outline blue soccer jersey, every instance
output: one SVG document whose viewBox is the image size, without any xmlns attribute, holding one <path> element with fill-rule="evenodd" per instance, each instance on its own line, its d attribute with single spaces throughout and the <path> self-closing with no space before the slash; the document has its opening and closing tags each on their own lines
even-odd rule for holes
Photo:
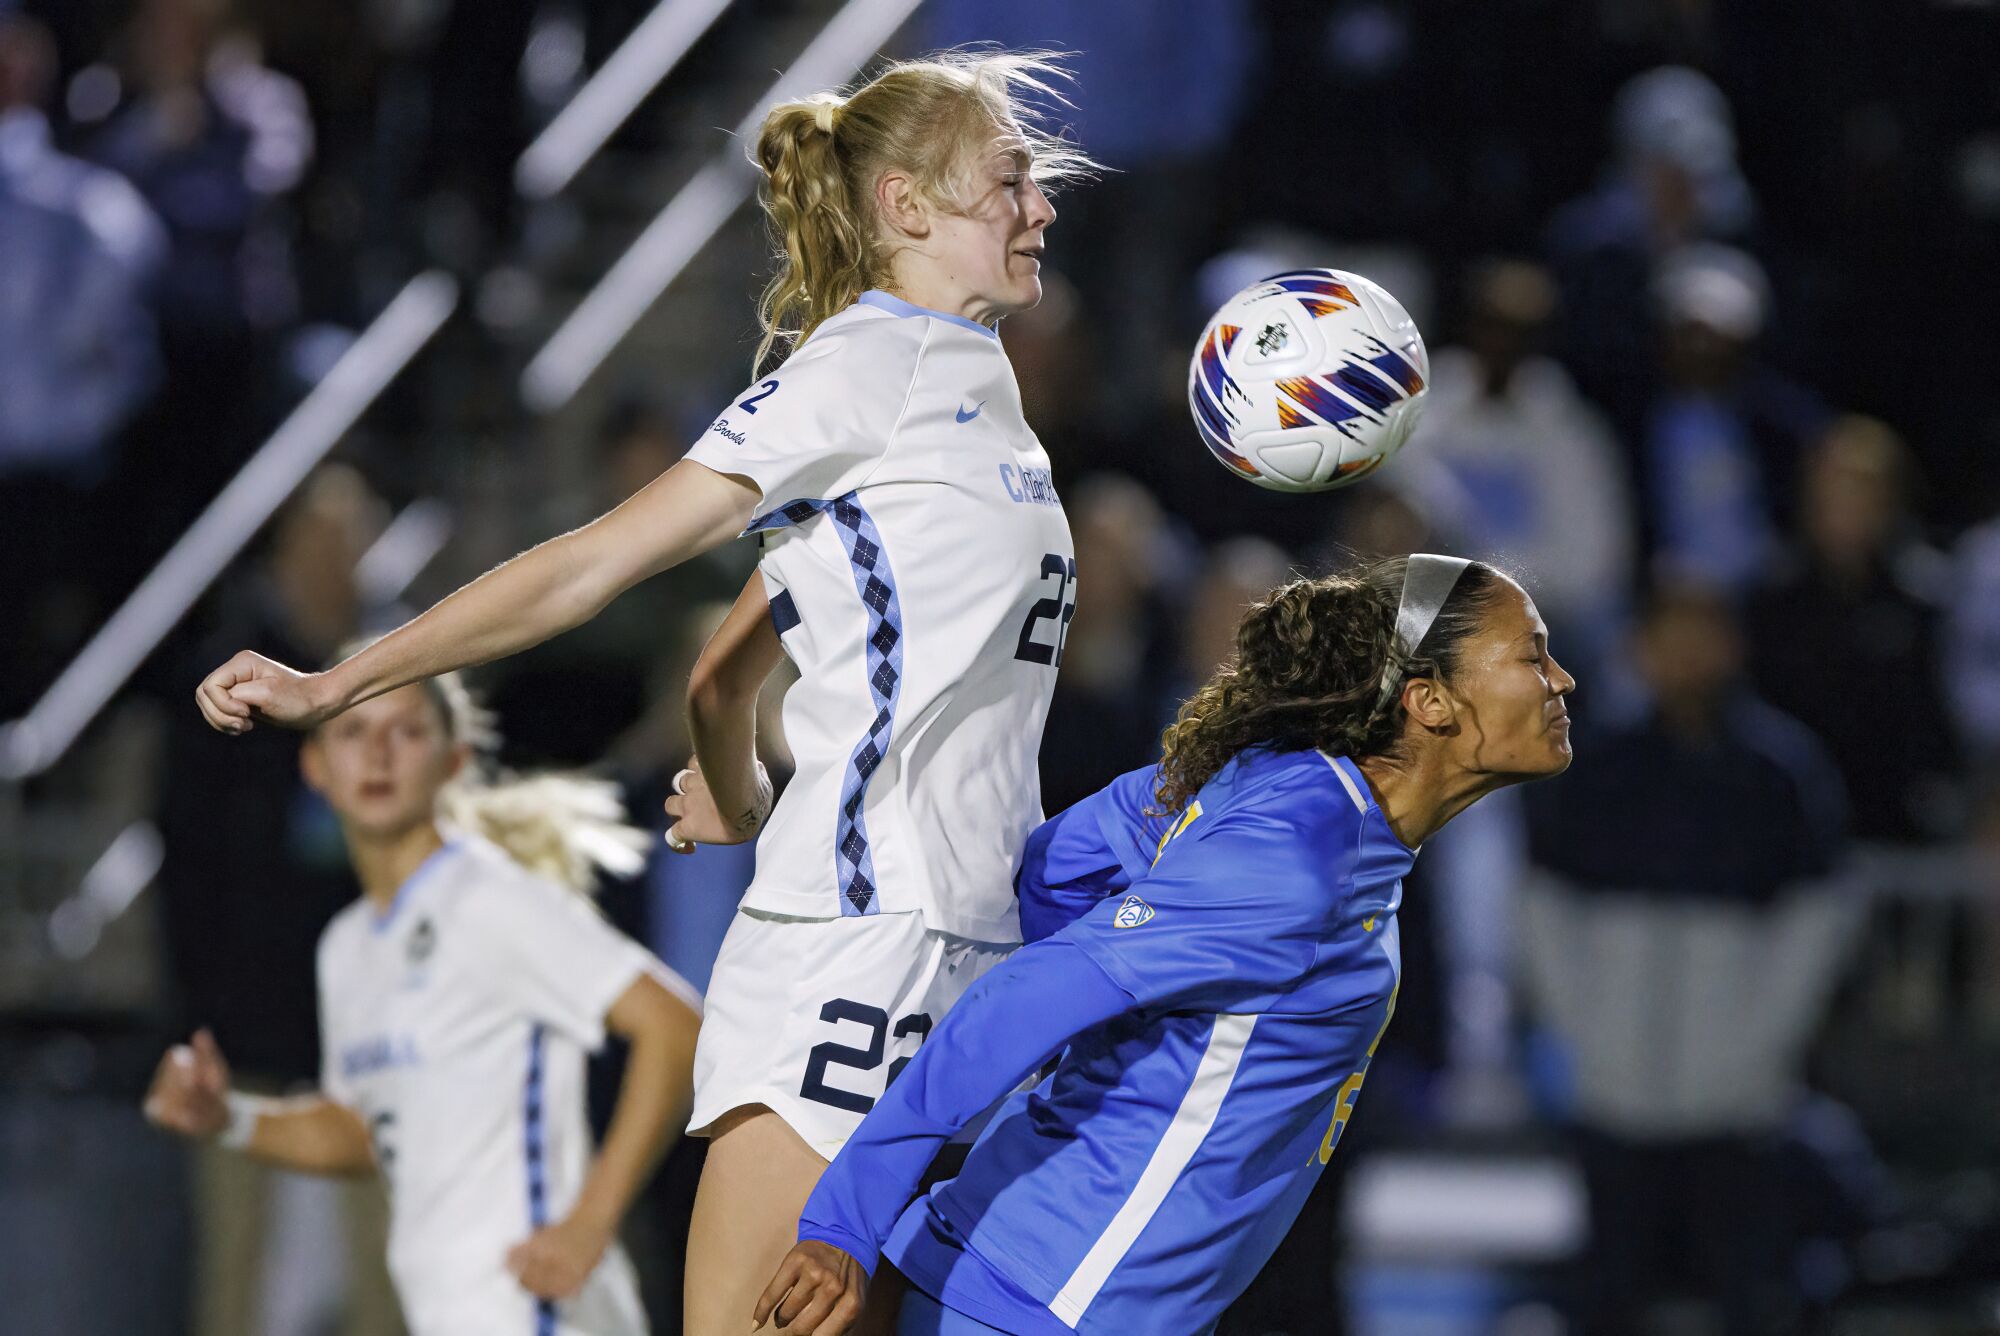
<svg viewBox="0 0 2000 1336">
<path fill-rule="evenodd" d="M 840 1245 L 873 1269 L 879 1248 L 918 1286 L 952 1308 L 1009 1332 L 1203 1332 L 1251 1281 L 1286 1232 L 1338 1140 L 1393 1005 L 1400 964 L 1394 917 L 1412 854 L 1392 833 L 1356 766 L 1344 758 L 1253 750 L 1229 764 L 1162 833 L 1145 814 L 1153 775 L 1136 771 L 1036 831 L 1018 886 L 1047 927 L 1074 911 L 1078 917 L 989 973 L 943 1021 L 823 1177 L 802 1217 L 801 1235 Z M 903 1210 L 905 1197 L 942 1141 L 1056 1052 L 1064 1054 L 1052 1077 L 1002 1105 L 955 1178 Z M 1135 866 L 1134 846 L 1150 837 L 1160 852 L 1150 867 Z"/>
<path fill-rule="evenodd" d="M 1042 823 L 1030 834 L 1015 881 L 1023 940 L 1032 943 L 1052 935 L 1089 911 L 1108 895 L 1119 893 L 1147 874 L 1159 852 L 1171 822 L 1152 813 L 1157 785 L 1156 765 L 1124 774 L 1103 789 Z"/>
</svg>

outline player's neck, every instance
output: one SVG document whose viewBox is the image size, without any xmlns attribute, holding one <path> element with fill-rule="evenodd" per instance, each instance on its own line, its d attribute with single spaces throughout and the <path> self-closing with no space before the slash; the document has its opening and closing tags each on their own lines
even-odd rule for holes
<svg viewBox="0 0 2000 1336">
<path fill-rule="evenodd" d="M 394 902 L 399 890 L 425 861 L 444 844 L 442 835 L 434 822 L 424 821 L 400 834 L 373 838 L 349 838 L 350 859 L 365 897 L 378 912 L 386 911 Z"/>
<path fill-rule="evenodd" d="M 891 265 L 891 277 L 884 285 L 893 295 L 915 307 L 958 317 L 991 327 L 1002 313 L 992 301 L 973 294 L 949 276 L 949 272 L 930 257 L 910 250 L 897 253 Z"/>
<path fill-rule="evenodd" d="M 1504 785 L 1505 780 L 1496 775 L 1448 769 L 1434 753 L 1418 759 L 1413 765 L 1399 766 L 1382 757 L 1369 757 L 1357 763 L 1394 835 L 1409 849 L 1417 849 L 1478 799 Z"/>
</svg>

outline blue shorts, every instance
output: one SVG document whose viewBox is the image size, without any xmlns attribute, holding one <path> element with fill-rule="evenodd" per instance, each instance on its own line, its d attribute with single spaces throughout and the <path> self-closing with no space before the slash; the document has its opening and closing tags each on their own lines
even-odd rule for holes
<svg viewBox="0 0 2000 1336">
<path fill-rule="evenodd" d="M 986 1333 L 1007 1336 L 1002 1330 L 942 1306 L 937 1300 L 913 1286 L 904 1294 L 896 1336 L 981 1336 Z"/>
</svg>

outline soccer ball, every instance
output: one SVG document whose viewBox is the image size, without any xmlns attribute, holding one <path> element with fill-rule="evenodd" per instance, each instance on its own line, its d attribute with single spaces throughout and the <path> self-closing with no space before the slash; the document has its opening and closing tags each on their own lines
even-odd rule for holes
<svg viewBox="0 0 2000 1336">
<path fill-rule="evenodd" d="M 1209 449 L 1229 470 L 1267 489 L 1297 493 L 1319 492 L 1353 484 L 1379 468 L 1402 446 L 1419 420 L 1429 375 L 1428 356 L 1415 322 L 1388 291 L 1358 275 L 1326 268 L 1283 272 L 1248 287 L 1225 303 L 1205 328 L 1190 365 L 1188 394 L 1197 429 Z"/>
</svg>

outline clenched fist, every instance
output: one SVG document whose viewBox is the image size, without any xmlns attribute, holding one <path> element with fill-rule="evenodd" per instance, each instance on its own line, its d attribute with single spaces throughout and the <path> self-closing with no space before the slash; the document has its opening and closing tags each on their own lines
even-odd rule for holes
<svg viewBox="0 0 2000 1336">
<path fill-rule="evenodd" d="M 589 1222 L 573 1216 L 541 1229 L 511 1250 L 505 1264 L 525 1289 L 544 1299 L 566 1299 L 580 1292 L 612 1242 L 611 1233 Z"/>
<path fill-rule="evenodd" d="M 157 1126 L 189 1138 L 208 1139 L 220 1134 L 228 1124 L 229 1067 L 210 1031 L 198 1030 L 189 1045 L 176 1045 L 163 1057 L 142 1107 L 145 1117 Z"/>
<path fill-rule="evenodd" d="M 690 757 L 689 766 L 678 773 L 673 780 L 673 795 L 665 801 L 664 809 L 673 822 L 666 834 L 667 845 L 675 853 L 689 853 L 699 844 L 729 845 L 745 843 L 754 838 L 772 810 L 774 788 L 767 770 L 761 761 L 755 761 L 754 791 L 749 800 L 724 813 L 703 772 L 698 757 Z"/>
<path fill-rule="evenodd" d="M 249 731 L 257 720 L 295 729 L 310 729 L 338 711 L 322 698 L 323 674 L 301 672 L 249 651 L 241 651 L 205 677 L 196 692 L 197 703 L 206 721 L 216 730 L 234 735 Z"/>
</svg>

